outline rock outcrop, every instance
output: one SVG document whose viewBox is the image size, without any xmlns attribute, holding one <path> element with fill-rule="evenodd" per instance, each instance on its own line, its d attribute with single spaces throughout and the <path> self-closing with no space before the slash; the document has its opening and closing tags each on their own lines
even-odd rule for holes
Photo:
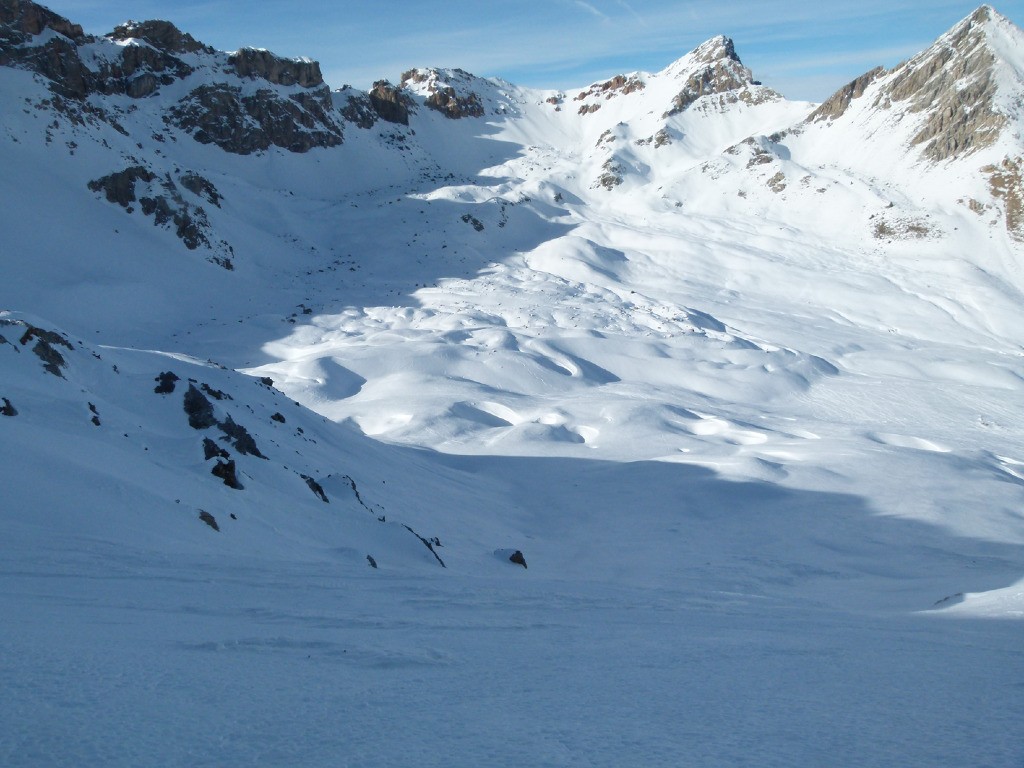
<svg viewBox="0 0 1024 768">
<path fill-rule="evenodd" d="M 115 41 L 135 43 L 120 46 L 115 56 L 93 58 L 93 69 L 82 60 L 80 46 L 97 40 L 83 34 L 81 27 L 36 4 L 22 0 L 4 0 L 0 5 L 0 64 L 20 67 L 37 72 L 51 81 L 51 91 L 62 96 L 81 100 L 93 93 L 127 95 L 133 98 L 143 98 L 152 94 L 162 85 L 167 85 L 190 74 L 194 70 L 174 55 L 186 52 L 201 51 L 212 54 L 212 50 L 179 31 L 169 22 L 157 21 L 125 24 L 116 28 L 110 37 Z M 37 42 L 34 37 L 47 29 L 61 34 Z"/>
<path fill-rule="evenodd" d="M 606 81 L 594 84 L 574 97 L 573 101 L 582 101 L 589 98 L 602 97 L 607 100 L 619 95 L 626 95 L 644 89 L 647 85 L 638 75 L 624 75 L 620 74 Z"/>
<path fill-rule="evenodd" d="M 175 56 L 176 51 L 163 49 L 144 42 L 133 42 L 120 47 L 120 59 L 104 63 L 96 73 L 91 87 L 98 92 L 109 94 L 124 94 L 136 99 L 150 96 L 162 86 L 167 86 L 193 73 L 193 68 Z"/>
<path fill-rule="evenodd" d="M 869 86 L 885 73 L 885 68 L 877 67 L 852 81 L 836 92 L 811 113 L 807 120 L 813 122 L 835 119 L 841 116 L 846 112 L 853 100 L 860 98 Z"/>
<path fill-rule="evenodd" d="M 303 88 L 314 88 L 324 85 L 319 63 L 309 59 L 292 59 L 280 57 L 264 49 L 250 48 L 242 48 L 229 56 L 229 62 L 234 68 L 239 77 L 265 80 L 275 85 L 288 86 L 296 85 Z"/>
<path fill-rule="evenodd" d="M 111 39 L 119 41 L 136 40 L 144 41 L 157 50 L 170 54 L 201 53 L 211 54 L 215 52 L 213 48 L 198 41 L 190 35 L 181 31 L 172 22 L 161 20 L 149 20 L 141 22 L 130 21 L 116 27 L 109 35 Z"/>
<path fill-rule="evenodd" d="M 27 37 L 41 34 L 46 29 L 50 29 L 71 40 L 78 41 L 85 37 L 81 26 L 29 0 L 0 0 L 0 24 L 21 35 L 23 43 Z"/>
<path fill-rule="evenodd" d="M 146 216 L 152 216 L 156 226 L 170 227 L 189 250 L 202 248 L 212 251 L 210 261 L 229 270 L 233 269 L 233 249 L 225 242 L 216 240 L 204 209 L 185 200 L 171 175 L 160 177 L 144 166 L 131 166 L 121 171 L 112 173 L 88 183 L 88 188 L 94 192 L 102 193 L 107 201 L 121 206 L 129 213 L 134 212 L 136 203 Z M 179 178 L 179 183 L 188 191 L 219 207 L 221 197 L 211 182 L 193 172 L 185 172 Z"/>
<path fill-rule="evenodd" d="M 171 109 L 165 119 L 174 126 L 189 133 L 200 143 L 216 145 L 228 152 L 244 155 L 267 150 L 273 145 L 299 154 L 317 148 L 336 146 L 343 142 L 342 128 L 333 115 L 333 103 L 327 86 L 284 96 L 270 89 L 261 89 L 250 95 L 245 95 L 240 87 L 224 83 L 202 85 L 195 89 L 181 102 Z"/>
<path fill-rule="evenodd" d="M 88 41 L 81 27 L 43 7 L 27 0 L 0 0 L 0 66 L 12 66 L 36 72 L 50 80 L 54 93 L 73 98 L 83 98 L 90 90 L 91 74 L 78 55 L 78 44 Z M 38 41 L 34 38 L 48 29 L 59 34 Z"/>
<path fill-rule="evenodd" d="M 480 95 L 468 87 L 475 78 L 469 73 L 460 69 L 454 69 L 443 73 L 439 70 L 431 69 L 426 70 L 414 69 L 403 73 L 401 80 L 403 87 L 413 84 L 422 85 L 426 91 L 424 105 L 454 120 L 467 117 L 482 117 L 485 113 L 485 108 Z"/>
<path fill-rule="evenodd" d="M 58 346 L 73 351 L 73 347 L 66 337 L 57 332 L 40 328 L 32 325 L 26 325 L 26 329 L 19 341 L 22 346 L 26 346 L 31 341 L 35 341 L 32 351 L 42 362 L 45 371 L 59 378 L 64 378 L 63 369 L 67 368 L 67 363 L 63 355 L 57 350 Z"/>
<path fill-rule="evenodd" d="M 109 174 L 88 183 L 88 188 L 95 192 L 102 192 L 108 202 L 114 203 L 128 209 L 132 203 L 137 202 L 136 187 L 136 182 L 152 182 L 157 178 L 155 174 L 143 166 L 131 166 L 121 171 Z"/>
<path fill-rule="evenodd" d="M 409 99 L 401 90 L 386 80 L 379 80 L 374 83 L 372 88 L 368 95 L 370 104 L 374 112 L 382 119 L 388 122 L 405 125 L 409 125 Z"/>
<path fill-rule="evenodd" d="M 1014 158 L 1006 158 L 998 165 L 987 166 L 981 170 L 989 175 L 991 193 L 994 198 L 1002 201 L 1004 209 L 1004 218 L 1006 229 L 1011 236 L 1020 242 L 1024 242 L 1024 159 L 1018 157 Z"/>
<path fill-rule="evenodd" d="M 484 109 L 477 95 L 472 93 L 465 96 L 459 96 L 451 86 L 440 86 L 424 102 L 427 107 L 439 112 L 452 119 L 457 119 L 465 117 L 479 117 L 484 115 Z"/>
<path fill-rule="evenodd" d="M 188 419 L 189 426 L 198 430 L 206 429 L 213 426 L 217 423 L 211 402 L 191 383 L 188 390 L 184 396 L 183 407 Z"/>
</svg>

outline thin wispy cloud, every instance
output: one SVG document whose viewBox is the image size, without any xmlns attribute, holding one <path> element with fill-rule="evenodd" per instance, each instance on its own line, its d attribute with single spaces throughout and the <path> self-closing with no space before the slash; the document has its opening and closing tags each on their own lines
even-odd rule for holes
<svg viewBox="0 0 1024 768">
<path fill-rule="evenodd" d="M 634 7 L 624 0 L 617 0 L 617 4 L 621 7 L 638 22 L 646 26 L 646 22 L 642 16 L 636 11 Z"/>
<path fill-rule="evenodd" d="M 583 0 L 573 0 L 573 4 L 577 7 L 582 9 L 597 18 L 604 22 L 609 22 L 609 17 L 590 3 Z"/>
</svg>

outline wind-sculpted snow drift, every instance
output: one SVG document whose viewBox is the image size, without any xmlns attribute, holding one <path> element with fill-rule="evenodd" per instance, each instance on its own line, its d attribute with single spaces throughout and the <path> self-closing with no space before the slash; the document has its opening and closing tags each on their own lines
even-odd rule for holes
<svg viewBox="0 0 1024 768">
<path fill-rule="evenodd" d="M 220 53 L 167 21 L 128 22 L 103 37 L 27 0 L 0 0 L 0 482 L 2 501 L 0 764 L 211 764 L 876 765 L 1019 765 L 1019 623 L 1024 611 L 1024 337 L 1022 333 L 1024 32 L 985 5 L 905 64 L 864 74 L 821 105 L 790 101 L 754 76 L 727 37 L 712 38 L 657 73 L 627 72 L 564 91 L 536 91 L 454 69 L 415 67 L 366 91 L 324 84 L 318 64 L 253 48 Z"/>
</svg>

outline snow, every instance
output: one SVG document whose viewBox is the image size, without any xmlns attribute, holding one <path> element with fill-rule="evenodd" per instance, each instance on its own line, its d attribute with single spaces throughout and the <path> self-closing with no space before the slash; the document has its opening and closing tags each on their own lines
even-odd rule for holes
<svg viewBox="0 0 1024 768">
<path fill-rule="evenodd" d="M 129 111 L 129 99 L 102 99 L 131 135 L 103 123 L 76 125 L 39 106 L 48 91 L 28 73 L 0 68 L 6 110 L 0 118 L 0 310 L 0 393 L 18 412 L 0 419 L 0 614 L 0 765 L 236 765 L 967 765 L 1018 766 L 1023 761 L 1020 620 L 1024 613 L 1024 338 L 1021 333 L 1022 245 L 1008 234 L 978 167 L 1021 149 L 1017 122 L 995 146 L 961 163 L 923 164 L 905 152 L 910 128 L 857 109 L 830 126 L 801 124 L 813 105 L 777 100 L 728 103 L 708 96 L 678 116 L 663 116 L 686 74 L 687 57 L 582 116 L 569 89 L 558 111 L 545 94 L 445 70 L 438 77 L 483 95 L 487 116 L 452 121 L 418 103 L 409 125 L 346 126 L 343 146 L 296 155 L 280 150 L 235 157 L 163 125 L 156 104 L 225 77 L 224 55 L 193 54 L 197 72 Z M 235 271 L 221 269 L 137 210 L 130 213 L 88 190 L 87 182 L 139 162 L 161 175 L 199 172 L 224 198 L 204 208 L 213 232 L 233 246 Z M 219 428 L 192 429 L 181 401 L 190 381 L 210 394 L 215 419 L 245 426 L 266 458 L 241 453 Z M 64 379 L 45 372 L 27 327 L 63 333 Z M 203 437 L 231 453 L 244 491 L 226 487 L 203 458 Z M 595 184 L 609 158 L 623 167 L 623 184 L 610 190 Z M 1004 97 L 1020 55 L 1000 43 Z M 163 371 L 180 377 L 172 394 L 153 392 Z M 924 228 L 878 238 L 878 222 Z M 665 127 L 671 144 L 640 143 Z M 986 202 L 980 217 L 956 198 Z M 1020 34 L 996 19 L 1004 43 Z M 507 561 L 519 549 L 528 568 Z"/>
</svg>

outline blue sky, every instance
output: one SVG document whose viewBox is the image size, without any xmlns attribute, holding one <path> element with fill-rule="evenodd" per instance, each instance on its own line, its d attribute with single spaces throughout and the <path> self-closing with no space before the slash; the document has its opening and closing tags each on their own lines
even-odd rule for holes
<svg viewBox="0 0 1024 768">
<path fill-rule="evenodd" d="M 966 0 L 825 0 L 813 4 L 765 0 L 509 0 L 505 3 L 482 0 L 339 2 L 236 0 L 181 0 L 171 3 L 148 0 L 52 0 L 49 7 L 101 35 L 127 19 L 165 18 L 217 49 L 232 50 L 248 45 L 267 48 L 284 56 L 308 56 L 321 62 L 326 81 L 334 88 L 346 83 L 362 88 L 383 77 L 395 81 L 403 70 L 416 66 L 458 66 L 482 76 L 498 76 L 527 87 L 571 88 L 633 70 L 657 71 L 717 33 L 733 37 L 739 56 L 758 78 L 790 98 L 819 101 L 850 80 L 877 65 L 891 66 L 922 49 L 959 20 L 970 14 L 979 3 Z M 1024 0 L 993 3 L 998 12 L 1024 25 Z"/>
</svg>

